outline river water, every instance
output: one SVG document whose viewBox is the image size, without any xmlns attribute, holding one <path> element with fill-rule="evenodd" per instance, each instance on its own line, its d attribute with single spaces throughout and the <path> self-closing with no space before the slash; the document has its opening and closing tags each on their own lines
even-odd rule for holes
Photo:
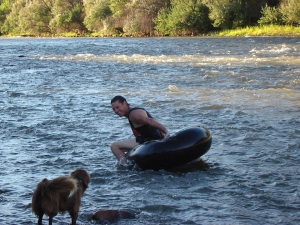
<svg viewBox="0 0 300 225">
<path fill-rule="evenodd" d="M 114 224 L 154 225 L 163 224 L 300 224 L 300 218 L 300 55 L 300 37 L 245 37 L 241 38 L 47 38 L 0 38 L 0 159 L 0 224 L 36 224 L 38 219 L 31 213 L 31 197 L 38 182 L 45 178 L 52 179 L 58 176 L 67 175 L 76 168 L 85 168 L 91 174 L 91 183 L 82 200 L 78 224 L 100 224 L 90 219 L 91 214 L 100 209 L 122 209 L 135 213 L 136 218 L 120 220 Z M 171 134 L 185 127 L 199 125 L 207 128 L 213 136 L 212 148 L 201 158 L 210 169 L 205 170 L 194 164 L 186 170 L 170 171 L 157 171 L 120 168 L 110 150 L 110 144 L 114 141 L 132 136 L 127 120 L 114 114 L 110 105 L 110 99 L 116 95 L 124 95 L 132 106 L 145 107 L 151 114 L 168 128 Z M 55 216 L 54 224 L 70 224 L 69 214 Z"/>
</svg>

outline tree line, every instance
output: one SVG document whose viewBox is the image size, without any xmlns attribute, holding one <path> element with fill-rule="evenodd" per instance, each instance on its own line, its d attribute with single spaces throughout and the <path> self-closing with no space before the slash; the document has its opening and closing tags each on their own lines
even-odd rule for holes
<svg viewBox="0 0 300 225">
<path fill-rule="evenodd" d="M 0 35 L 22 35 L 45 36 L 57 35 L 70 32 L 79 35 L 118 36 L 138 36 L 199 35 L 220 30 L 242 28 L 249 26 L 266 25 L 272 24 L 277 25 L 285 25 L 300 26 L 300 0 L 185 0 L 0 0 Z"/>
</svg>

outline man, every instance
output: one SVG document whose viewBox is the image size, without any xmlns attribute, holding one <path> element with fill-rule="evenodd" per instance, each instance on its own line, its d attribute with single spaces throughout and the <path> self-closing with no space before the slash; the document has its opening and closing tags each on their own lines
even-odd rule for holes
<svg viewBox="0 0 300 225">
<path fill-rule="evenodd" d="M 160 123 L 151 116 L 145 109 L 141 108 L 131 108 L 124 97 L 120 96 L 115 96 L 111 101 L 111 105 L 114 112 L 121 117 L 125 116 L 129 121 L 133 133 L 136 138 L 128 139 L 115 142 L 111 144 L 111 150 L 116 157 L 120 162 L 122 164 L 126 162 L 125 156 L 125 152 L 130 150 L 143 143 L 147 141 L 154 140 L 165 140 L 169 135 L 169 133 L 165 126 Z"/>
</svg>

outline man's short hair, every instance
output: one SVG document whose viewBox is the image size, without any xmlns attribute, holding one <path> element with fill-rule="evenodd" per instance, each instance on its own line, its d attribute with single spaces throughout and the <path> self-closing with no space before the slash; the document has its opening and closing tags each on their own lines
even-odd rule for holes
<svg viewBox="0 0 300 225">
<path fill-rule="evenodd" d="M 113 98 L 112 97 L 111 104 L 114 102 L 118 101 L 123 104 L 126 100 L 123 96 L 118 96 L 120 95 L 116 96 Z"/>
</svg>

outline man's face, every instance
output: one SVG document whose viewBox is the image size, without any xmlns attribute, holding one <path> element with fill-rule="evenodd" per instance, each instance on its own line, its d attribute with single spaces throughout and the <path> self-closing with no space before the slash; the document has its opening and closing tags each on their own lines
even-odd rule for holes
<svg viewBox="0 0 300 225">
<path fill-rule="evenodd" d="M 111 104 L 112 106 L 113 111 L 118 115 L 121 117 L 126 115 L 127 111 L 127 103 L 125 102 L 121 103 L 118 101 L 116 101 Z"/>
</svg>

